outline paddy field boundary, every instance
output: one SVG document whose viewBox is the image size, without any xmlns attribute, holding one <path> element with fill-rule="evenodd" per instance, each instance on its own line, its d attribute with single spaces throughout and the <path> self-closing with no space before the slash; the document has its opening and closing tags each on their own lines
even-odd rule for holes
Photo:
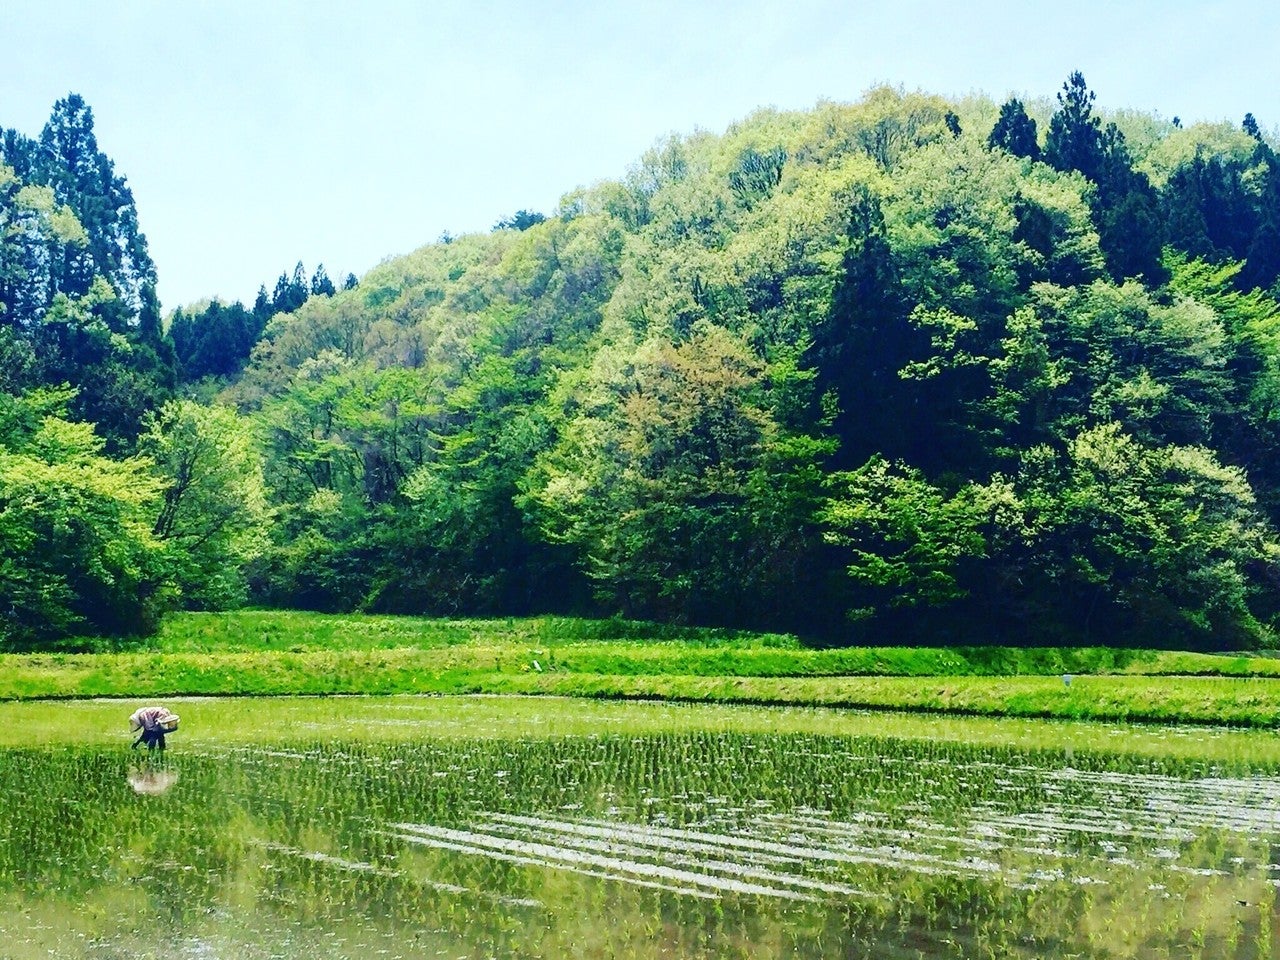
<svg viewBox="0 0 1280 960">
<path fill-rule="evenodd" d="M 1121 647 L 810 647 L 788 635 L 676 627 L 631 621 L 558 618 L 455 620 L 274 611 L 175 614 L 154 637 L 131 641 L 74 640 L 56 651 L 0 653 L 0 701 L 102 697 L 448 694 L 535 694 L 944 712 L 978 715 L 1280 727 L 1280 661 L 1265 656 L 1126 649 Z"/>
</svg>

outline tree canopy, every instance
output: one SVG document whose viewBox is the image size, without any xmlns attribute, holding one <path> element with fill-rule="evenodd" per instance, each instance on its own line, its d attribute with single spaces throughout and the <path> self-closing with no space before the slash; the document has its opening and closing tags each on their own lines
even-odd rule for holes
<svg viewBox="0 0 1280 960">
<path fill-rule="evenodd" d="M 520 209 L 484 233 L 445 238 L 340 284 L 298 263 L 249 305 L 211 301 L 158 316 L 152 266 L 128 189 L 96 145 L 89 108 L 76 96 L 60 102 L 39 140 L 6 130 L 0 144 L 0 591 L 8 616 L 3 641 L 32 645 L 73 632 L 142 630 L 171 604 L 210 608 L 249 602 L 328 609 L 487 615 L 563 611 L 794 630 L 841 642 L 1084 642 L 1242 649 L 1275 643 L 1280 546 L 1280 166 L 1262 124 L 1184 124 L 1105 106 L 1076 71 L 1052 102 L 943 98 L 886 87 L 807 111 L 761 110 L 724 131 L 663 138 L 620 178 L 569 192 L 548 215 Z"/>
</svg>

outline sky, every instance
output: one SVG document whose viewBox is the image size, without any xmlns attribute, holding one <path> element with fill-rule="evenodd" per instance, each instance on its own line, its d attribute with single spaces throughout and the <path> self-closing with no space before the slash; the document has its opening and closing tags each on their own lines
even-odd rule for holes
<svg viewBox="0 0 1280 960">
<path fill-rule="evenodd" d="M 359 4 L 306 0 L 116 0 L 0 0 L 0 125 L 38 136 L 56 99 L 77 91 L 93 109 L 98 142 L 133 190 L 166 310 L 210 296 L 248 300 L 301 259 L 309 273 L 321 262 L 335 281 L 449 234 L 483 231 L 520 208 L 551 213 L 565 192 L 623 174 L 659 137 L 702 129 L 718 132 L 760 107 L 807 109 L 820 100 L 855 101 L 874 84 L 889 83 L 949 96 L 1052 97 L 1072 70 L 1081 69 L 1103 108 L 1154 111 L 1162 116 L 1237 123 L 1250 111 L 1267 130 L 1280 126 L 1280 5 L 1260 2 L 935 0 L 646 0 L 622 4 L 599 0 L 363 0 Z"/>
</svg>

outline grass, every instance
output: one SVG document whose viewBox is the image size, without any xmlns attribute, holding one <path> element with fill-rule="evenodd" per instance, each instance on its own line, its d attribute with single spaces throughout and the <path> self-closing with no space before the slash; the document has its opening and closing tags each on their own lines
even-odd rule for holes
<svg viewBox="0 0 1280 960">
<path fill-rule="evenodd" d="M 1280 726 L 1280 661 L 1257 657 L 1101 648 L 870 648 L 806 649 L 792 636 L 673 627 L 619 620 L 536 618 L 513 620 L 435 620 L 395 617 L 335 616 L 283 611 L 243 611 L 225 614 L 186 614 L 170 617 L 156 637 L 109 652 L 0 655 L 0 700 L 121 696 L 462 693 L 534 694 L 896 709 L 1026 717 L 1204 723 L 1264 727 Z"/>
</svg>

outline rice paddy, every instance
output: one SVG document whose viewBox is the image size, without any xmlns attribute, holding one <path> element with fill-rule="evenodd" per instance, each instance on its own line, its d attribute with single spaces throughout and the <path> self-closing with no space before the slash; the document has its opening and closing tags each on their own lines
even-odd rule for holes
<svg viewBox="0 0 1280 960">
<path fill-rule="evenodd" d="M 431 958 L 540 957 L 1183 958 L 1262 960 L 1280 955 L 1274 920 L 1280 873 L 1280 748 L 1273 733 L 790 709 L 513 698 L 355 698 L 174 701 L 184 725 L 163 757 L 129 751 L 124 702 L 0 704 L 0 958 Z"/>
</svg>

